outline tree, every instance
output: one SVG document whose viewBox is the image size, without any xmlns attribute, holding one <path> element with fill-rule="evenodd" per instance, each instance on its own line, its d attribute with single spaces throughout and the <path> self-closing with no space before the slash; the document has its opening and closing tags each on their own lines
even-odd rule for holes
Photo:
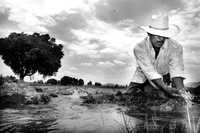
<svg viewBox="0 0 200 133">
<path fill-rule="evenodd" d="M 78 81 L 78 85 L 83 86 L 84 84 L 84 80 L 83 79 L 79 79 Z"/>
<path fill-rule="evenodd" d="M 78 79 L 74 78 L 72 78 L 72 85 L 78 85 L 79 82 Z"/>
<path fill-rule="evenodd" d="M 37 72 L 43 75 L 44 76 L 51 76 L 55 74 L 61 66 L 61 61 L 60 61 L 63 56 L 63 50 L 62 52 L 63 47 L 60 43 L 58 46 L 55 42 L 55 38 L 49 38 L 51 37 L 47 34 L 43 34 L 35 33 L 31 35 L 26 34 L 22 33 L 11 33 L 8 37 L 4 38 L 0 38 L 0 54 L 6 65 L 10 66 L 14 73 L 18 75 L 19 75 L 20 79 L 23 80 L 25 76 L 30 76 Z"/>
<path fill-rule="evenodd" d="M 102 86 L 102 84 L 98 82 L 95 82 L 95 86 Z"/>
<path fill-rule="evenodd" d="M 72 85 L 73 83 L 73 78 L 72 78 L 68 76 L 65 76 L 61 78 L 61 85 Z"/>
<path fill-rule="evenodd" d="M 93 85 L 92 84 L 92 81 L 90 81 L 86 84 L 89 86 Z"/>
<path fill-rule="evenodd" d="M 53 79 L 48 79 L 47 81 L 47 85 L 48 84 L 56 85 L 57 84 L 57 80 L 52 78 Z"/>
</svg>

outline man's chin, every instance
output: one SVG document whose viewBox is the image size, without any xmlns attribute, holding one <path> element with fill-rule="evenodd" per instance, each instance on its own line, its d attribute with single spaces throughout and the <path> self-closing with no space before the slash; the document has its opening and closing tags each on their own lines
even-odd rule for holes
<svg viewBox="0 0 200 133">
<path fill-rule="evenodd" d="M 161 43 L 153 45 L 157 48 L 161 48 L 163 44 L 159 44 Z"/>
</svg>

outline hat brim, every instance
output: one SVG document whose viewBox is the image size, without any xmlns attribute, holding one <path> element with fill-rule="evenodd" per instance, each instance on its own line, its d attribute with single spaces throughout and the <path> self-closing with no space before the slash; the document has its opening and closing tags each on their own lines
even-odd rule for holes
<svg viewBox="0 0 200 133">
<path fill-rule="evenodd" d="M 141 26 L 140 28 L 147 32 L 152 34 L 155 35 L 166 37 L 172 37 L 176 35 L 180 32 L 180 28 L 178 26 L 173 24 L 174 25 L 169 25 L 169 28 L 166 30 L 161 30 L 152 28 L 148 26 Z"/>
</svg>

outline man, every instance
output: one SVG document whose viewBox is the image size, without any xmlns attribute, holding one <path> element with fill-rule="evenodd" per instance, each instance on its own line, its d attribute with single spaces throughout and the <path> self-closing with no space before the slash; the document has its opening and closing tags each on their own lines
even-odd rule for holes
<svg viewBox="0 0 200 133">
<path fill-rule="evenodd" d="M 147 37 L 141 42 L 135 46 L 134 51 L 133 50 L 137 64 L 137 67 L 132 80 L 126 93 L 132 93 L 135 88 L 142 88 L 147 84 L 151 84 L 155 88 L 161 90 L 166 96 L 171 97 L 175 96 L 172 92 L 179 93 L 179 90 L 183 90 L 184 86 L 183 82 L 184 78 L 183 50 L 182 46 L 174 40 L 170 38 L 175 35 L 180 31 L 177 25 L 169 25 L 168 20 L 168 15 L 164 14 L 160 14 L 155 16 L 153 16 L 150 25 L 142 27 L 141 28 L 147 32 Z"/>
</svg>

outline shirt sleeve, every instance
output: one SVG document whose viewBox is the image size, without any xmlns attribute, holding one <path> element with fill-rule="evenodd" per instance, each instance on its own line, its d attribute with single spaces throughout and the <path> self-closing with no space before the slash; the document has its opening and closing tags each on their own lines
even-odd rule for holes
<svg viewBox="0 0 200 133">
<path fill-rule="evenodd" d="M 183 55 L 183 47 L 179 45 L 179 47 L 175 48 L 170 57 L 169 68 L 170 73 L 171 77 L 171 78 L 176 77 L 184 77 L 182 78 L 186 77 L 184 75 L 184 70 Z"/>
<path fill-rule="evenodd" d="M 156 79 L 162 78 L 162 76 L 158 73 L 153 64 L 151 61 L 150 56 L 146 53 L 148 52 L 144 50 L 144 48 L 137 47 L 135 48 L 134 49 L 134 54 L 136 61 L 138 65 L 141 69 L 146 77 L 151 80 Z"/>
</svg>

